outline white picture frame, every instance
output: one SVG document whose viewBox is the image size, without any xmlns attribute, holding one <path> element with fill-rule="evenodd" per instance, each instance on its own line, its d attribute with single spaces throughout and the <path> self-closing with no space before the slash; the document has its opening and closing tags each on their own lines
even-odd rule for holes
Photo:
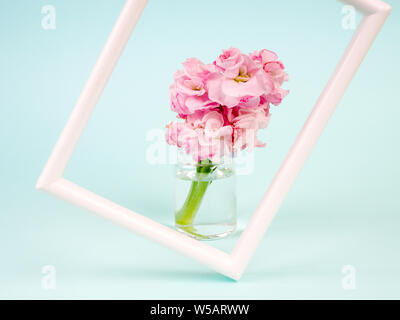
<svg viewBox="0 0 400 320">
<path fill-rule="evenodd" d="M 294 181 L 308 157 L 352 79 L 391 11 L 391 7 L 380 0 L 348 0 L 344 2 L 357 8 L 364 16 L 344 54 L 284 161 L 231 253 L 227 253 L 185 235 L 110 201 L 63 178 L 63 173 L 93 111 L 145 7 L 147 0 L 127 0 L 125 5 L 100 56 L 44 169 L 37 183 L 37 188 L 90 211 L 115 223 L 177 251 L 199 262 L 232 279 L 239 280 Z"/>
</svg>

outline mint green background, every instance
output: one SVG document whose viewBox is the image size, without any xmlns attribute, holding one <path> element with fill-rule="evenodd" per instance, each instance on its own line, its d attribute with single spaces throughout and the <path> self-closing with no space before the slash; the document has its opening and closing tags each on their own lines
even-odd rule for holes
<svg viewBox="0 0 400 320">
<path fill-rule="evenodd" d="M 34 185 L 67 119 L 125 1 L 2 0 L 0 6 L 1 65 L 0 86 L 0 298 L 47 299 L 73 298 L 170 299 L 279 299 L 284 298 L 307 299 L 400 298 L 399 214 L 400 210 L 399 93 L 399 4 L 392 0 L 393 13 L 376 41 L 253 258 L 242 280 L 237 283 L 215 273 L 191 260 L 73 206 L 35 190 Z M 267 47 L 278 52 L 291 76 L 291 93 L 283 105 L 274 109 L 271 126 L 260 136 L 269 143 L 267 149 L 257 150 L 254 173 L 238 178 L 238 200 L 241 230 L 245 226 L 332 72 L 352 35 L 352 31 L 341 29 L 342 5 L 335 1 L 295 0 L 204 1 L 152 0 L 148 5 L 79 143 L 66 172 L 67 178 L 118 203 L 166 224 L 171 224 L 173 207 L 172 168 L 168 165 L 151 165 L 146 162 L 146 131 L 162 127 L 175 116 L 169 111 L 167 92 L 173 73 L 187 57 L 195 56 L 209 62 L 224 48 L 235 46 L 246 52 Z M 41 29 L 41 7 L 47 4 L 55 5 L 57 12 L 57 30 Z M 57 274 L 57 289 L 48 291 L 41 289 L 41 267 L 54 264 Z M 343 265 L 353 265 L 356 269 L 356 290 L 342 290 Z M 239 234 L 232 238 L 211 244 L 230 251 Z"/>
</svg>

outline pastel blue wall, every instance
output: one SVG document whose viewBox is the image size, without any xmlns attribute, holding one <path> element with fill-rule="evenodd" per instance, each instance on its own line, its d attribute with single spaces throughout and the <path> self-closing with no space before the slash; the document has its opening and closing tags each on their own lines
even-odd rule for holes
<svg viewBox="0 0 400 320">
<path fill-rule="evenodd" d="M 399 97 L 398 93 L 400 5 L 392 0 L 393 12 L 284 203 L 240 283 L 234 283 L 179 255 L 72 206 L 35 190 L 35 183 L 66 121 L 125 1 L 89 0 L 35 0 L 2 0 L 0 6 L 0 100 L 0 298 L 356 298 L 399 298 L 400 272 L 399 243 L 400 204 Z M 169 109 L 167 92 L 173 73 L 188 56 L 211 62 L 223 48 L 234 46 L 246 52 L 267 47 L 278 52 L 291 76 L 288 87 L 292 91 L 283 105 L 273 109 L 272 125 L 261 135 L 269 147 L 257 151 L 254 173 L 238 178 L 238 194 L 240 221 L 242 228 L 252 213 L 329 78 L 354 31 L 342 29 L 342 4 L 335 1 L 296 0 L 274 1 L 152 0 L 148 5 L 79 143 L 66 172 L 66 177 L 91 190 L 159 221 L 170 225 L 172 217 L 172 169 L 170 165 L 151 165 L 146 160 L 146 133 L 155 128 L 161 129 L 175 116 Z M 57 270 L 57 289 L 43 291 L 41 267 L 52 264 Z M 353 265 L 357 271 L 356 290 L 343 290 L 341 282 L 343 265 Z M 49 4 L 56 8 L 56 30 L 44 30 L 41 25 L 43 6 Z M 236 237 L 211 244 L 227 250 L 233 247 Z"/>
</svg>

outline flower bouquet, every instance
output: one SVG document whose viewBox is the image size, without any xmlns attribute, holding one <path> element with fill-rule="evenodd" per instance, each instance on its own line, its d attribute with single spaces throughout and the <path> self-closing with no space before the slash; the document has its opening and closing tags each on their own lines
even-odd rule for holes
<svg viewBox="0 0 400 320">
<path fill-rule="evenodd" d="M 178 230 L 198 239 L 210 239 L 223 237 L 233 232 L 236 226 L 236 209 L 233 183 L 222 182 L 233 176 L 233 165 L 225 159 L 234 157 L 241 149 L 251 151 L 256 147 L 266 147 L 257 137 L 258 130 L 266 128 L 270 119 L 270 106 L 280 104 L 289 91 L 282 89 L 283 83 L 289 79 L 283 65 L 274 52 L 265 49 L 247 55 L 235 48 L 226 49 L 212 64 L 205 64 L 195 58 L 187 59 L 183 64 L 183 70 L 178 70 L 174 76 L 174 83 L 170 86 L 169 95 L 172 110 L 177 113 L 177 118 L 181 120 L 172 122 L 167 126 L 166 139 L 168 144 L 176 146 L 189 156 L 190 160 L 177 165 L 177 176 L 180 181 L 185 181 L 184 196 L 176 201 L 175 224 Z M 205 199 L 206 192 L 212 185 L 215 189 L 209 199 Z M 229 188 L 231 195 L 226 195 Z M 199 212 L 204 206 L 204 213 Z"/>
</svg>

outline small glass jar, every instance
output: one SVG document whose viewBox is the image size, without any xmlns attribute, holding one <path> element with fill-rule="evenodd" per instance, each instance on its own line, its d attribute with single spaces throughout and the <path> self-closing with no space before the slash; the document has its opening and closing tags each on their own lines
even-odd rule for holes
<svg viewBox="0 0 400 320">
<path fill-rule="evenodd" d="M 235 231 L 237 223 L 236 192 L 235 174 L 232 157 L 225 157 L 216 162 L 209 160 L 203 160 L 195 163 L 190 157 L 183 153 L 179 153 L 178 160 L 175 171 L 175 226 L 177 230 L 187 235 L 199 240 L 210 240 L 223 238 L 231 234 Z"/>
</svg>

